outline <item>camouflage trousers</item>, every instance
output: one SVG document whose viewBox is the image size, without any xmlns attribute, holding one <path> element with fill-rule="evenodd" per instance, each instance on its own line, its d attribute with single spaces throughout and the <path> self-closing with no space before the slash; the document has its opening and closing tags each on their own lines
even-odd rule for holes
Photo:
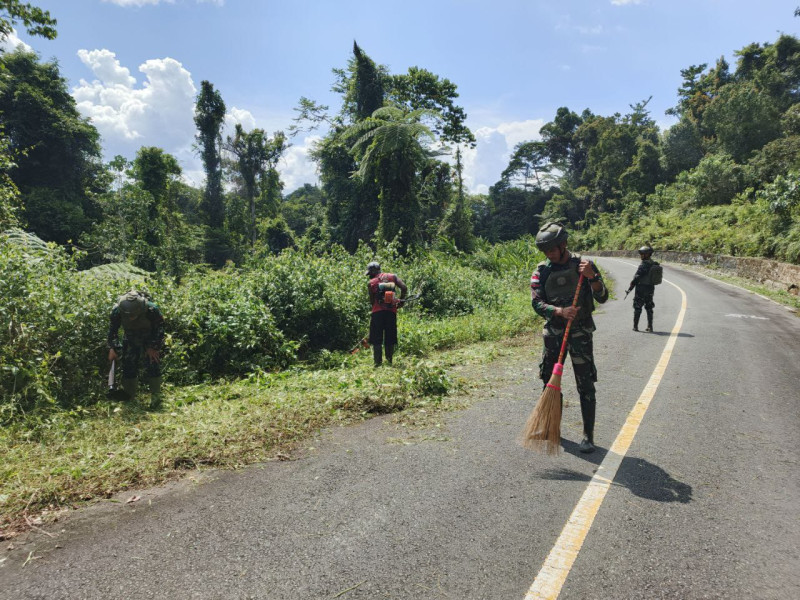
<svg viewBox="0 0 800 600">
<path fill-rule="evenodd" d="M 146 354 L 146 348 L 144 343 L 138 340 L 125 337 L 123 341 L 121 358 L 122 372 L 123 378 L 130 379 L 136 379 L 138 374 L 140 362 L 144 362 L 146 376 L 152 378 L 161 376 L 160 363 L 152 362 Z"/>
<path fill-rule="evenodd" d="M 639 320 L 643 307 L 647 314 L 649 324 L 652 325 L 653 317 L 653 310 L 655 306 L 654 301 L 654 286 L 636 286 L 633 303 L 634 313 L 634 321 L 637 325 Z"/>
<path fill-rule="evenodd" d="M 578 328 L 570 331 L 567 347 L 567 354 L 571 359 L 578 393 L 580 398 L 582 415 L 585 434 L 592 440 L 594 431 L 596 401 L 595 386 L 597 379 L 597 372 L 593 356 L 593 332 Z M 554 365 L 557 363 L 563 338 L 562 336 L 549 335 L 545 333 L 543 337 L 543 352 L 540 364 L 540 377 L 544 384 L 548 382 L 552 374 Z"/>
</svg>

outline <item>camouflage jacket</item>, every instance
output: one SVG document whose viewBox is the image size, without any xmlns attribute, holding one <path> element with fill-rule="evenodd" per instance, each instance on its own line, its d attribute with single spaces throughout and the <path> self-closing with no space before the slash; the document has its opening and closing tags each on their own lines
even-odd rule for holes
<svg viewBox="0 0 800 600">
<path fill-rule="evenodd" d="M 570 293 L 557 298 L 548 297 L 548 287 L 547 282 L 551 275 L 570 270 L 576 272 L 581 261 L 581 257 L 573 254 L 568 261 L 562 265 L 553 263 L 547 260 L 539 264 L 533 273 L 530 281 L 532 301 L 532 305 L 536 313 L 545 319 L 544 335 L 563 335 L 566 325 L 566 319 L 555 315 L 556 308 L 570 306 L 574 295 L 574 286 Z M 579 297 L 578 306 L 580 311 L 572 326 L 573 330 L 581 329 L 590 332 L 596 329 L 591 315 L 594 310 L 595 302 L 605 303 L 608 298 L 608 291 L 604 283 L 600 292 L 595 292 L 588 283 L 584 280 Z M 590 262 L 598 278 L 602 283 L 602 277 L 598 269 Z"/>
<path fill-rule="evenodd" d="M 143 346 L 148 349 L 161 350 L 165 339 L 164 318 L 157 305 L 151 301 L 147 301 L 146 309 L 142 317 L 148 326 L 134 330 L 127 328 L 118 305 L 114 306 L 111 313 L 107 341 L 108 348 L 120 349 L 118 334 L 121 326 L 123 329 L 125 338 Z"/>
</svg>

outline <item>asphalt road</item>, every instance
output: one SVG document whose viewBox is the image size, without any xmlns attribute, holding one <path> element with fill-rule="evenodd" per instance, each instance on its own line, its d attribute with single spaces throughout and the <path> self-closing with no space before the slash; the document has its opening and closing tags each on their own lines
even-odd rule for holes
<svg viewBox="0 0 800 600">
<path fill-rule="evenodd" d="M 533 599 L 540 572 L 581 498 L 615 460 L 618 467 L 591 519 L 577 519 L 586 536 L 568 562 L 557 595 L 565 599 L 800 599 L 800 482 L 798 466 L 800 320 L 782 307 L 748 292 L 666 264 L 664 283 L 657 288 L 655 333 L 633 333 L 631 301 L 612 300 L 598 310 L 595 349 L 599 373 L 596 453 L 584 456 L 576 451 L 582 424 L 570 366 L 565 373 L 564 453 L 551 458 L 523 449 L 516 440 L 541 389 L 536 370 L 538 349 L 522 348 L 485 368 L 486 385 L 468 409 L 446 414 L 438 426 L 416 429 L 400 426 L 394 417 L 377 418 L 360 425 L 323 432 L 297 460 L 269 463 L 159 490 L 144 490 L 138 503 L 105 504 L 76 512 L 63 521 L 0 548 L 0 599 L 214 598 L 313 599 Z M 625 453 L 609 451 L 648 384 L 651 400 Z M 635 261 L 603 258 L 598 263 L 616 282 L 620 298 L 635 270 Z"/>
</svg>

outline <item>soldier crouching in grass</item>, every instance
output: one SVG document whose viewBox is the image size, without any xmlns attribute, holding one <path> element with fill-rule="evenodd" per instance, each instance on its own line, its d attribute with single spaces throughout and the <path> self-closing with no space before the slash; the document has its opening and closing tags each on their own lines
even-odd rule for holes
<svg viewBox="0 0 800 600">
<path fill-rule="evenodd" d="M 165 338 L 164 319 L 157 305 L 144 294 L 135 290 L 130 290 L 121 296 L 111 312 L 108 336 L 109 362 L 122 357 L 122 390 L 126 399 L 134 400 L 138 389 L 138 374 L 140 362 L 144 362 L 147 383 L 151 393 L 151 408 L 159 408 L 162 402 L 161 389 L 162 378 L 160 363 L 160 355 Z M 118 333 L 121 326 L 124 332 L 122 344 L 118 342 Z"/>
</svg>

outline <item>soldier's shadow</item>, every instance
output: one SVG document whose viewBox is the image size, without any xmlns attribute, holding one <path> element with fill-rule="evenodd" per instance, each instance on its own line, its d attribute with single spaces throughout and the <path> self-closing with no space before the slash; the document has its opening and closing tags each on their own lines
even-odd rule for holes
<svg viewBox="0 0 800 600">
<path fill-rule="evenodd" d="M 670 502 L 689 503 L 692 499 L 692 486 L 675 479 L 664 470 L 644 459 L 626 456 L 622 461 L 613 481 L 613 485 L 623 486 L 636 496 L 646 499 L 661 502 Z M 588 454 L 580 453 L 577 443 L 567 440 L 561 440 L 564 451 L 595 464 L 600 465 L 608 450 L 598 447 L 594 453 Z M 591 476 L 571 469 L 561 468 L 548 470 L 541 477 L 545 479 L 558 480 L 589 481 Z"/>
</svg>

